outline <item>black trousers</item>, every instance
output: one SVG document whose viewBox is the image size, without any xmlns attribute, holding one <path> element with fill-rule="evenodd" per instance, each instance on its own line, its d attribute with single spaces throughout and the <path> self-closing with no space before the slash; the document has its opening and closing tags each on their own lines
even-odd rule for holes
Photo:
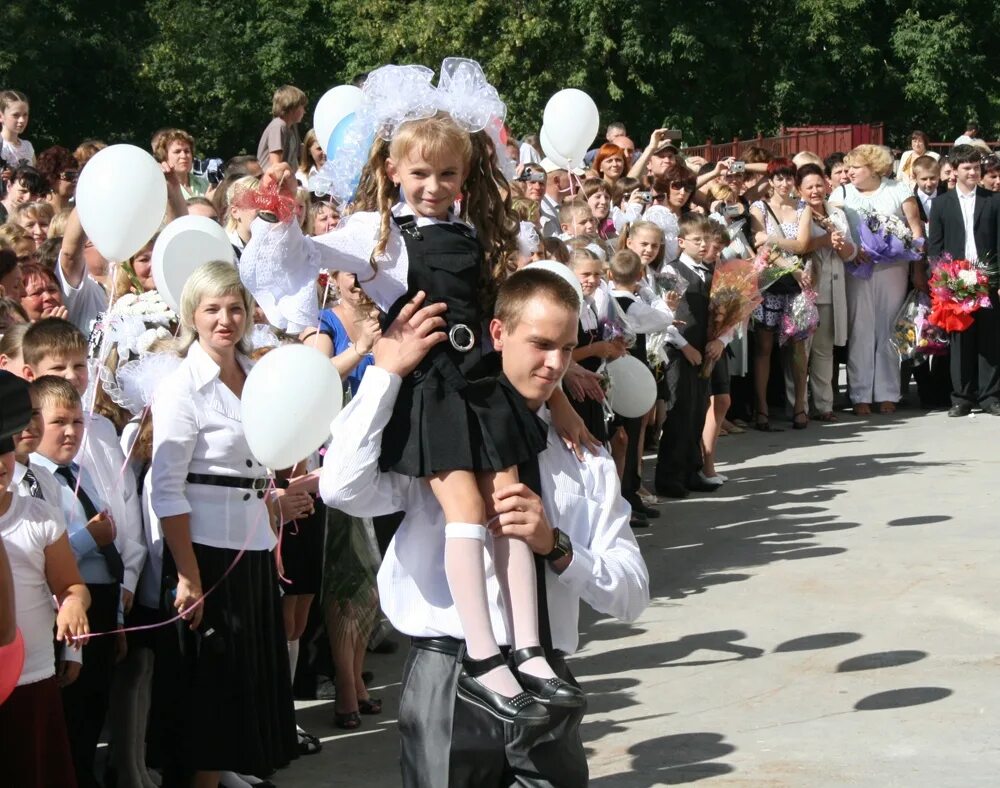
<svg viewBox="0 0 1000 788">
<path fill-rule="evenodd" d="M 622 426 L 627 438 L 627 445 L 621 482 L 621 494 L 634 508 L 638 499 L 638 491 L 642 483 L 638 458 L 638 448 L 641 435 L 642 418 L 631 418 L 617 417 L 612 424 L 613 431 Z"/>
<path fill-rule="evenodd" d="M 95 755 L 108 708 L 115 665 L 115 635 L 104 635 L 90 640 L 82 649 L 82 668 L 76 681 L 61 691 L 71 754 L 79 788 L 97 788 L 98 784 L 94 771 Z M 118 584 L 87 584 L 92 601 L 87 616 L 91 634 L 110 632 L 118 628 L 117 615 L 120 593 Z"/>
<path fill-rule="evenodd" d="M 553 719 L 547 727 L 517 728 L 503 724 L 487 713 L 457 698 L 457 683 L 465 643 L 446 638 L 434 640 L 452 644 L 453 653 L 443 650 L 433 650 L 414 641 L 403 672 L 399 718 L 403 788 L 508 788 L 513 785 L 528 788 L 584 788 L 588 783 L 588 768 L 579 729 L 584 710 L 549 709 Z M 576 683 L 562 656 L 558 652 L 547 658 L 553 670 L 566 681 Z"/>
<path fill-rule="evenodd" d="M 992 298 L 993 307 L 978 310 L 973 316 L 973 323 L 966 331 L 950 333 L 952 396 L 953 404 L 967 403 L 973 405 L 979 404 L 985 407 L 1000 402 L 1000 318 L 997 314 L 998 300 L 995 294 Z"/>
<path fill-rule="evenodd" d="M 671 361 L 666 371 L 670 394 L 667 417 L 662 430 L 655 473 L 655 485 L 658 491 L 669 485 L 678 484 L 686 487 L 702 465 L 701 439 L 707 413 L 710 391 L 710 380 L 700 377 L 700 366 L 694 366 L 681 356 Z"/>
</svg>

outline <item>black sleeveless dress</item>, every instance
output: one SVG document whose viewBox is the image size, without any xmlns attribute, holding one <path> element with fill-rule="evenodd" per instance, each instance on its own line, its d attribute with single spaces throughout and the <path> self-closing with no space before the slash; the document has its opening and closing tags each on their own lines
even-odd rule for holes
<svg viewBox="0 0 1000 788">
<path fill-rule="evenodd" d="M 599 401 L 589 398 L 579 401 L 570 395 L 569 402 L 593 436 L 603 443 L 608 441 L 607 429 L 603 404 Z M 600 340 L 600 327 L 592 330 L 583 329 L 582 321 L 578 321 L 578 347 L 585 347 Z M 577 362 L 584 368 L 591 372 L 597 372 L 601 365 L 602 359 L 595 357 L 589 357 Z"/>
<path fill-rule="evenodd" d="M 424 477 L 451 470 L 495 472 L 517 465 L 539 454 L 547 444 L 547 428 L 502 373 L 499 354 L 484 351 L 483 338 L 487 317 L 480 302 L 480 278 L 484 260 L 482 246 L 469 227 L 458 223 L 417 226 L 412 217 L 396 217 L 408 255 L 407 291 L 385 315 L 385 327 L 392 323 L 405 303 L 422 289 L 427 295 L 426 304 L 444 302 L 449 306 L 444 316 L 449 340 L 436 345 L 409 376 L 404 379 L 390 420 L 384 432 L 379 465 L 412 477 Z"/>
</svg>

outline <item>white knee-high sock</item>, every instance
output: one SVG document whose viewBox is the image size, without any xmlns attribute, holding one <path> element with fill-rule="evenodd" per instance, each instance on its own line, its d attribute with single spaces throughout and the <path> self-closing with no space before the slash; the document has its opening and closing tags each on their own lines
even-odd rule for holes
<svg viewBox="0 0 1000 788">
<path fill-rule="evenodd" d="M 512 631 L 515 650 L 539 645 L 536 577 L 533 553 L 530 547 L 523 539 L 512 537 L 494 538 L 494 562 Z M 554 673 L 544 657 L 534 657 L 519 665 L 519 671 L 543 678 L 555 678 Z"/>
<path fill-rule="evenodd" d="M 300 644 L 299 638 L 291 641 L 287 641 L 290 670 L 290 681 L 294 683 L 296 669 L 299 656 Z"/>
<path fill-rule="evenodd" d="M 487 530 L 482 524 L 453 522 L 446 525 L 445 560 L 445 573 L 465 637 L 467 654 L 472 660 L 481 660 L 499 653 L 490 618 L 485 575 L 484 546 Z M 503 666 L 479 677 L 480 681 L 492 690 L 512 698 L 522 690 L 507 667 Z"/>
</svg>

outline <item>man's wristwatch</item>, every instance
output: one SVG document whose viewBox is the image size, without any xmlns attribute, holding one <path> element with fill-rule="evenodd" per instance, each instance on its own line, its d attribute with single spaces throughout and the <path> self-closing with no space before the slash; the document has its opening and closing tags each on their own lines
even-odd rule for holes
<svg viewBox="0 0 1000 788">
<path fill-rule="evenodd" d="M 556 562 L 568 555 L 572 557 L 573 549 L 570 538 L 558 528 L 553 528 L 553 534 L 555 539 L 553 550 L 542 557 L 550 563 Z"/>
</svg>

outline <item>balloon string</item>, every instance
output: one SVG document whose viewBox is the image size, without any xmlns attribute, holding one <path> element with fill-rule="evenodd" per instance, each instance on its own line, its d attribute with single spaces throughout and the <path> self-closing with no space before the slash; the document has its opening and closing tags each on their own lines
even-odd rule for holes
<svg viewBox="0 0 1000 788">
<path fill-rule="evenodd" d="M 91 639 L 99 637 L 156 629 L 172 624 L 183 619 L 191 611 L 203 605 L 204 601 L 222 584 L 240 561 L 248 550 L 251 539 L 256 533 L 262 518 L 259 514 L 253 521 L 252 528 L 248 529 L 244 542 L 231 563 L 219 579 L 194 603 L 182 611 L 163 621 L 151 624 L 117 628 L 112 630 L 80 636 L 67 636 L 68 641 L 83 641 L 84 644 Z M 268 493 L 275 489 L 274 480 L 272 476 L 269 480 Z M 265 504 L 263 511 L 265 515 L 268 511 Z"/>
</svg>

